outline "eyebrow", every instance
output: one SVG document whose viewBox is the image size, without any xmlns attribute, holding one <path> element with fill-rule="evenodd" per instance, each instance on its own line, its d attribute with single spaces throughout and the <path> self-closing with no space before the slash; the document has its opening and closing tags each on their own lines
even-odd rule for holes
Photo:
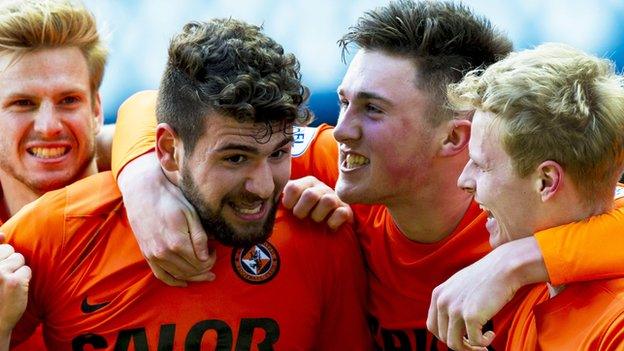
<svg viewBox="0 0 624 351">
<path fill-rule="evenodd" d="M 254 154 L 258 154 L 260 153 L 258 148 L 247 144 L 232 143 L 228 143 L 219 148 L 215 150 L 216 152 L 233 151 L 240 151 Z M 288 136 L 282 140 L 278 145 L 273 149 L 276 150 L 294 141 L 293 136 Z"/>
<path fill-rule="evenodd" d="M 39 95 L 26 92 L 21 92 L 17 91 L 15 92 L 11 92 L 5 96 L 5 99 L 35 99 L 39 98 Z M 55 94 L 55 96 L 65 96 L 77 94 L 78 95 L 88 95 L 89 92 L 79 88 L 71 89 L 64 90 Z"/>
<path fill-rule="evenodd" d="M 383 102 L 389 104 L 393 104 L 390 100 L 385 97 L 378 94 L 371 92 L 363 91 L 356 93 L 356 99 L 366 100 L 366 99 L 370 100 L 374 99 L 375 100 L 379 100 Z M 344 95 L 343 91 L 344 90 L 340 89 L 336 91 L 338 95 Z"/>
</svg>

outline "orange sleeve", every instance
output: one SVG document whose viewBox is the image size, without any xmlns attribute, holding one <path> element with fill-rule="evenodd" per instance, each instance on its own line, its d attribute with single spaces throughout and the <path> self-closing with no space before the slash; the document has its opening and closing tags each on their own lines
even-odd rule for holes
<svg viewBox="0 0 624 351">
<path fill-rule="evenodd" d="M 157 93 L 155 90 L 147 90 L 135 94 L 127 99 L 120 107 L 118 113 L 113 141 L 111 167 L 113 175 L 116 180 L 123 167 L 135 158 L 153 150 L 156 137 L 155 132 L 157 124 L 155 112 Z"/>
<path fill-rule="evenodd" d="M 323 124 L 316 128 L 295 128 L 293 138 L 294 138 L 291 179 L 297 179 L 305 176 L 312 175 L 326 184 L 334 188 L 338 175 L 338 145 L 333 136 L 333 127 Z"/>
<path fill-rule="evenodd" d="M 551 284 L 558 285 L 572 282 L 619 277 L 624 276 L 624 208 L 620 207 L 607 213 L 578 222 L 552 228 L 536 233 L 535 237 L 542 253 L 550 279 Z M 622 206 L 622 197 L 615 202 L 617 206 Z"/>
</svg>

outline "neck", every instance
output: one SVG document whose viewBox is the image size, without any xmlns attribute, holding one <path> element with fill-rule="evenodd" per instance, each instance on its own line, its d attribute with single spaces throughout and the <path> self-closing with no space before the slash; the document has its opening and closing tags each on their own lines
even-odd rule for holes
<svg viewBox="0 0 624 351">
<path fill-rule="evenodd" d="M 2 204 L 0 210 L 0 215 L 3 222 L 7 220 L 20 210 L 25 205 L 37 199 L 41 194 L 33 190 L 13 177 L 7 176 L 0 171 L 1 176 L 2 190 L 3 195 L 2 200 Z"/>
<path fill-rule="evenodd" d="M 0 169 L 0 180 L 2 188 L 2 202 L 0 206 L 0 218 L 3 222 L 7 220 L 19 211 L 23 207 L 29 203 L 34 201 L 44 194 L 46 191 L 35 189 L 32 188 Z M 93 160 L 75 179 L 64 186 L 68 185 L 75 181 L 79 180 L 97 173 L 97 170 L 95 160 Z M 57 189 L 49 189 L 53 191 Z"/>
<path fill-rule="evenodd" d="M 399 198 L 391 199 L 385 203 L 396 224 L 406 237 L 413 241 L 424 243 L 432 243 L 442 240 L 452 234 L 464 215 L 473 200 L 471 195 L 457 187 L 457 180 L 463 165 L 460 163 L 444 169 L 434 169 L 428 183 L 415 186 L 413 192 L 404 194 Z"/>
</svg>

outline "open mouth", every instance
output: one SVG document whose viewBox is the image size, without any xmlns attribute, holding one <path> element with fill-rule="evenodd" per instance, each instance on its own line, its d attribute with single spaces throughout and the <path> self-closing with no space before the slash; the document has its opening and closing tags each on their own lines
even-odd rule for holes
<svg viewBox="0 0 624 351">
<path fill-rule="evenodd" d="M 356 169 L 363 166 L 367 165 L 371 162 L 370 161 L 369 159 L 361 155 L 350 153 L 346 154 L 346 155 L 342 164 L 345 169 L 349 170 Z"/>
<path fill-rule="evenodd" d="M 232 204 L 232 208 L 237 212 L 246 215 L 251 215 L 260 213 L 262 209 L 263 205 L 263 203 L 257 203 L 259 204 L 251 205 L 240 205 Z"/>
<path fill-rule="evenodd" d="M 494 219 L 494 217 L 491 211 L 485 207 L 483 205 L 479 204 L 479 208 L 487 214 L 488 219 Z"/>
<path fill-rule="evenodd" d="M 66 146 L 61 146 L 59 147 L 32 147 L 27 149 L 27 152 L 31 155 L 38 158 L 45 159 L 51 159 L 61 157 L 65 155 L 69 152 L 70 148 Z"/>
<path fill-rule="evenodd" d="M 263 219 L 267 211 L 268 206 L 266 201 L 259 201 L 251 203 L 238 203 L 230 202 L 229 205 L 235 213 L 237 217 L 246 221 L 255 221 Z"/>
</svg>

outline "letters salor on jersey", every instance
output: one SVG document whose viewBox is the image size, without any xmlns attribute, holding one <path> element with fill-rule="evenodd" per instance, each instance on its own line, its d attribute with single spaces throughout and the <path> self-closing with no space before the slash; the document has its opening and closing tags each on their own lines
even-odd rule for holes
<svg viewBox="0 0 624 351">
<path fill-rule="evenodd" d="M 218 258 L 213 270 L 216 275 L 215 282 L 191 283 L 185 288 L 169 287 L 155 278 L 141 254 L 130 229 L 121 198 L 110 173 L 102 173 L 78 182 L 67 188 L 47 194 L 12 219 L 2 228 L 17 251 L 22 252 L 33 271 L 27 311 L 14 331 L 12 341 L 22 340 L 42 321 L 47 347 L 52 350 L 365 350 L 372 346 L 363 311 L 365 300 L 365 275 L 357 242 L 350 228 L 335 233 L 322 225 L 298 220 L 287 211 L 279 209 L 273 234 L 267 242 L 247 248 L 235 249 L 215 244 Z"/>
</svg>

